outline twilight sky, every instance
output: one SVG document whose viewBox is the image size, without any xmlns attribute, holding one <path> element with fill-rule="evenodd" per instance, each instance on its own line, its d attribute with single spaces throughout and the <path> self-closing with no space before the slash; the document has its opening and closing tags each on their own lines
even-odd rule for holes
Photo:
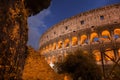
<svg viewBox="0 0 120 80">
<path fill-rule="evenodd" d="M 50 27 L 51 27 L 56 24 L 65 19 L 78 14 L 82 12 L 83 12 L 93 9 L 101 7 L 107 5 L 116 3 L 120 3 L 120 0 L 52 0 L 51 4 L 48 9 L 45 9 L 38 14 L 34 16 L 29 17 L 28 20 L 29 31 L 28 38 L 28 45 L 32 46 L 34 49 L 38 50 L 39 46 L 39 39 L 42 34 Z"/>
</svg>

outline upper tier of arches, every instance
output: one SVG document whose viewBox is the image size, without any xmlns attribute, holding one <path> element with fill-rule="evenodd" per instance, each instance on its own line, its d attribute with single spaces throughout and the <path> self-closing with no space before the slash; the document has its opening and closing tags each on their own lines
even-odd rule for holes
<svg viewBox="0 0 120 80">
<path fill-rule="evenodd" d="M 106 25 L 119 24 L 120 22 L 120 14 L 117 13 L 120 13 L 120 5 L 118 4 L 114 4 L 116 5 L 104 6 L 106 7 L 96 9 L 86 12 L 80 14 L 64 20 L 59 23 L 55 25 L 49 29 L 41 36 L 40 41 L 40 47 L 45 45 L 48 42 L 52 40 L 60 37 L 67 34 L 71 33 L 75 33 L 79 31 L 84 31 L 82 30 L 91 29 L 89 30 L 94 31 L 94 29 L 105 26 Z M 95 33 L 97 32 L 94 32 L 90 35 L 91 37 L 90 41 L 95 40 L 96 40 L 99 35 L 97 34 Z M 101 33 L 103 36 L 105 40 L 106 35 L 107 36 L 109 37 L 106 39 L 110 39 L 110 36 L 109 31 L 103 31 L 105 32 Z M 88 36 L 87 37 L 85 33 L 83 36 L 80 37 L 83 38 L 80 43 L 83 43 L 85 40 L 87 44 L 87 40 Z M 78 38 L 77 36 L 77 39 L 75 38 L 76 36 L 72 39 L 77 40 Z M 73 42 L 72 44 L 74 45 L 78 43 Z M 94 40 L 93 38 L 94 36 Z M 59 47 L 61 47 L 60 45 Z"/>
</svg>

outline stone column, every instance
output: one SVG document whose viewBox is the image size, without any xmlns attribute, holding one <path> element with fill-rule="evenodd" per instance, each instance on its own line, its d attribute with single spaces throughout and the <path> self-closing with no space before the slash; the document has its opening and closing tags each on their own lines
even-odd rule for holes
<svg viewBox="0 0 120 80">
<path fill-rule="evenodd" d="M 50 4 L 50 0 L 34 0 L 36 1 L 30 0 L 0 0 L 0 80 L 21 80 L 22 73 L 25 61 L 25 59 L 27 56 L 27 48 L 26 46 L 28 38 L 28 34 L 27 19 L 28 15 L 34 15 L 38 13 L 45 8 L 49 8 L 48 7 Z"/>
<path fill-rule="evenodd" d="M 26 44 L 28 39 L 27 35 L 28 36 L 27 18 L 27 14 L 25 9 L 24 2 L 23 2 L 24 0 L 3 0 L 1 1 L 0 2 L 0 80 L 15 80 L 13 79 L 18 80 L 20 80 L 22 75 L 22 71 L 24 66 L 26 55 L 27 57 L 27 49 Z"/>
</svg>

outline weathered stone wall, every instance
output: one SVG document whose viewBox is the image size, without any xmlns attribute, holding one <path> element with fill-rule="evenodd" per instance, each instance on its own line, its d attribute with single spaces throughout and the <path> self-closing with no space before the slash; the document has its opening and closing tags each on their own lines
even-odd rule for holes
<svg viewBox="0 0 120 80">
<path fill-rule="evenodd" d="M 25 63 L 25 66 L 23 72 L 23 77 L 22 75 L 23 80 L 63 80 L 64 75 L 61 75 L 54 72 L 52 68 L 48 65 L 43 56 L 42 56 L 37 52 L 35 52 L 33 48 L 29 48 L 28 51 L 29 54 L 27 59 Z"/>
<path fill-rule="evenodd" d="M 24 65 L 25 58 L 27 54 L 26 51 L 27 50 L 26 45 L 28 38 L 27 39 L 28 34 L 27 19 L 27 15 L 24 4 L 22 1 L 15 0 L 17 1 L 10 0 L 10 1 L 3 0 L 1 1 L 0 2 L 0 80 L 2 80 L 7 79 L 5 80 L 14 79 L 21 79 L 22 72 Z"/>
<path fill-rule="evenodd" d="M 120 23 L 120 15 L 117 13 L 120 13 L 120 4 L 115 4 L 117 5 L 104 6 L 106 7 L 96 9 L 83 13 L 80 14 L 64 20 L 59 23 L 55 25 L 49 29 L 41 36 L 40 41 L 40 46 L 46 45 L 45 44 L 45 43 L 50 41 L 51 40 L 52 40 L 61 36 L 69 33 L 73 33 L 75 31 L 82 30 L 87 28 L 91 29 L 93 27 L 100 27 L 104 25 L 112 24 L 116 23 Z M 104 21 L 103 19 L 104 17 Z"/>
<path fill-rule="evenodd" d="M 80 14 L 67 19 L 55 25 L 49 29 L 41 36 L 40 41 L 40 48 L 41 54 L 45 56 L 48 63 L 53 63 L 57 61 L 62 61 L 67 54 L 67 52 L 73 52 L 77 49 L 81 49 L 87 52 L 92 53 L 94 54 L 96 59 L 98 63 L 101 63 L 101 57 L 102 53 L 104 57 L 104 59 L 103 59 L 105 63 L 111 63 L 110 58 L 109 60 L 106 56 L 106 54 L 111 58 L 117 60 L 120 56 L 120 15 L 118 14 L 116 14 L 120 12 L 120 4 L 116 4 L 114 5 L 108 6 L 101 8 L 93 10 L 83 13 Z"/>
</svg>

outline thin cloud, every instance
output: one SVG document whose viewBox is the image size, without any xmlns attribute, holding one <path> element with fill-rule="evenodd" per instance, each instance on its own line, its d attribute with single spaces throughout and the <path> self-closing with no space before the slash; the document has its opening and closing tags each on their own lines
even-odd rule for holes
<svg viewBox="0 0 120 80">
<path fill-rule="evenodd" d="M 42 11 L 38 14 L 34 16 L 28 18 L 28 23 L 29 27 L 34 27 L 32 26 L 37 27 L 46 27 L 45 23 L 44 22 L 44 18 L 45 18 L 52 13 L 50 11 L 49 9 L 46 9 Z"/>
<path fill-rule="evenodd" d="M 40 29 L 44 29 L 43 30 L 47 28 L 46 23 L 45 25 L 44 19 L 51 14 L 51 13 L 50 9 L 46 9 L 42 11 L 38 14 L 34 16 L 28 18 L 28 24 L 29 28 L 28 37 L 28 45 L 29 45 L 36 49 L 37 50 L 39 46 L 39 39 L 41 34 Z"/>
</svg>

